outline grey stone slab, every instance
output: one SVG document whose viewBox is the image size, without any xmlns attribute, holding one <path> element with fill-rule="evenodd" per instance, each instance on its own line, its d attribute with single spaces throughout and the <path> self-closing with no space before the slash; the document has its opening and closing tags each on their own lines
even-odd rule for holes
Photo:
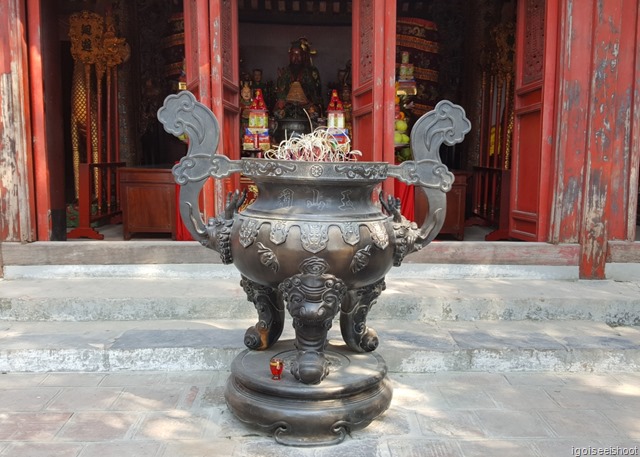
<svg viewBox="0 0 640 457">
<path fill-rule="evenodd" d="M 0 282 L 0 319 L 13 320 L 48 320 L 71 321 L 200 318 L 247 318 L 256 313 L 253 306 L 247 299 L 239 283 L 239 278 L 211 278 L 207 280 L 187 278 L 168 278 L 163 276 L 152 278 L 71 278 L 11 280 Z"/>
<path fill-rule="evenodd" d="M 17 387 L 13 388 L 8 388 L 0 389 L 0 411 L 5 412 L 17 412 L 40 411 L 59 394 L 60 389 L 55 387 L 28 387 L 22 388 Z"/>
<path fill-rule="evenodd" d="M 66 412 L 62 413 L 38 411 L 28 412 L 11 412 L 6 412 L 0 413 L 0 441 L 50 441 L 54 440 L 60 430 L 69 420 L 72 416 L 74 412 Z"/>
<path fill-rule="evenodd" d="M 203 438 L 206 429 L 209 424 L 209 414 L 198 414 L 187 411 L 173 410 L 163 411 L 161 410 L 148 413 L 143 418 L 133 436 L 133 439 L 152 440 L 198 440 Z"/>
<path fill-rule="evenodd" d="M 640 332 L 633 328 L 619 327 L 611 327 L 603 323 L 593 322 L 563 322 L 564 326 L 557 322 L 552 324 L 555 328 L 552 336 L 564 345 L 571 349 L 586 348 L 640 349 Z"/>
<path fill-rule="evenodd" d="M 460 348 L 467 349 L 501 349 L 534 348 L 539 350 L 556 349 L 564 348 L 555 338 L 546 333 L 544 326 L 533 324 L 529 322 L 512 322 L 508 325 L 498 322 L 453 323 L 444 322 L 440 324 L 442 328 L 447 329 Z"/>
<path fill-rule="evenodd" d="M 488 437 L 504 439 L 525 438 L 544 438 L 553 436 L 551 431 L 547 425 L 536 412 L 530 411 L 522 411 L 500 410 L 477 410 L 475 412 L 480 422 Z"/>
<path fill-rule="evenodd" d="M 521 440 L 497 440 L 467 441 L 459 441 L 459 445 L 465 457 L 515 457 L 539 457 L 532 442 Z"/>
<path fill-rule="evenodd" d="M 392 344 L 396 350 L 401 349 L 427 348 L 433 351 L 444 351 L 456 349 L 458 346 L 448 331 L 432 323 L 398 322 L 387 322 L 376 320 L 371 320 L 367 323 L 378 332 L 381 346 L 385 344 Z"/>
<path fill-rule="evenodd" d="M 394 373 L 389 375 L 394 391 L 393 404 L 399 407 L 416 412 L 420 412 L 451 408 L 446 398 L 438 388 L 433 376 L 429 374 L 401 373 Z"/>
<path fill-rule="evenodd" d="M 616 429 L 620 435 L 626 438 L 640 441 L 640 416 L 637 408 L 627 409 L 618 408 L 612 410 L 604 409 L 600 411 Z M 634 397 L 637 399 L 639 394 Z M 625 401 L 622 398 L 621 401 Z"/>
<path fill-rule="evenodd" d="M 0 371 L 105 371 L 170 369 L 175 370 L 228 370 L 233 357 L 244 348 L 243 337 L 246 328 L 256 323 L 254 319 L 219 319 L 211 320 L 97 321 L 87 322 L 12 322 L 7 324 L 9 329 L 0 348 Z M 602 347 L 567 348 L 554 341 L 563 336 L 562 327 L 579 328 L 585 335 L 596 334 L 608 326 L 595 322 L 568 323 L 523 322 L 443 322 L 433 323 L 374 320 L 368 323 L 379 332 L 381 341 L 377 352 L 384 357 L 391 372 L 494 371 L 500 372 L 523 371 L 631 371 L 640 369 L 640 348 L 619 348 L 605 342 Z M 341 342 L 339 325 L 335 323 L 329 334 L 330 339 Z M 286 323 L 282 339 L 290 339 L 295 335 L 292 326 Z M 624 333 L 624 338 L 635 334 L 635 330 Z"/>
<path fill-rule="evenodd" d="M 563 383 L 570 384 L 578 384 L 582 387 L 603 387 L 605 386 L 610 387 L 621 387 L 624 385 L 620 380 L 624 373 L 616 374 L 618 373 L 609 373 L 605 372 L 601 373 L 589 373 L 563 372 L 556 375 L 561 379 Z"/>
<path fill-rule="evenodd" d="M 390 440 L 388 444 L 391 456 L 396 457 L 464 457 L 456 441 L 440 440 L 433 440 L 413 439 L 411 440 Z"/>
<path fill-rule="evenodd" d="M 163 450 L 159 452 L 158 457 L 191 457 L 214 456 L 218 455 L 234 457 L 244 455 L 241 453 L 236 453 L 237 443 L 228 439 L 218 439 L 216 440 L 174 440 L 167 442 Z"/>
<path fill-rule="evenodd" d="M 486 372 L 439 372 L 434 374 L 434 378 L 433 382 L 438 385 L 452 386 L 453 385 L 462 385 L 466 386 L 471 385 L 477 386 L 480 388 L 484 386 L 493 386 L 508 385 L 508 383 L 504 373 Z"/>
<path fill-rule="evenodd" d="M 15 442 L 8 445 L 1 455 L 5 456 L 14 457 L 28 456 L 29 457 L 77 457 L 83 448 L 83 443 L 32 442 Z"/>
<path fill-rule="evenodd" d="M 352 434 L 341 445 L 307 449 L 282 447 L 267 434 L 245 426 L 231 414 L 224 403 L 223 392 L 228 372 L 193 372 L 160 370 L 149 372 L 108 372 L 97 386 L 96 373 L 67 373 L 2 375 L 14 380 L 0 389 L 0 406 L 6 405 L 6 399 L 13 398 L 13 406 L 0 412 L 0 456 L 47 455 L 97 456 L 102 449 L 105 455 L 133 455 L 160 452 L 155 457 L 228 455 L 232 457 L 280 455 L 310 457 L 383 457 L 430 456 L 449 457 L 533 455 L 537 457 L 573 455 L 572 448 L 591 446 L 595 448 L 631 447 L 640 443 L 637 415 L 640 393 L 636 373 L 496 373 L 478 372 L 396 373 L 389 374 L 395 389 L 391 407 L 368 427 Z M 111 406 L 101 406 L 111 395 L 90 394 L 102 390 L 120 393 Z M 540 400 L 541 391 L 561 395 L 563 403 Z M 483 392 L 494 404 L 490 407 L 476 399 L 474 392 Z M 456 408 L 467 400 L 468 409 Z M 52 386 L 43 383 L 50 375 Z M 25 403 L 30 397 L 38 400 L 29 404 Z M 449 398 L 455 398 L 458 403 L 451 404 Z M 26 446 L 34 442 L 42 447 Z M 441 392 L 448 388 L 448 397 Z"/>
<path fill-rule="evenodd" d="M 381 437 L 389 439 L 393 437 L 411 436 L 415 434 L 413 415 L 408 413 L 405 408 L 392 406 L 380 416 L 372 421 L 366 428 L 351 433 L 351 437 L 359 442 L 379 442 Z"/>
<path fill-rule="evenodd" d="M 0 347 L 0 371 L 5 372 L 37 372 L 60 371 L 99 371 L 107 369 L 108 364 L 105 365 L 105 355 L 103 349 L 78 349 L 74 348 L 66 349 L 24 349 L 6 350 Z"/>
<path fill-rule="evenodd" d="M 421 411 L 417 416 L 421 434 L 426 438 L 440 439 L 444 438 L 469 439 L 473 440 L 486 438 L 486 433 L 482 427 L 479 420 L 472 410 L 443 410 L 431 409 L 433 410 Z"/>
<path fill-rule="evenodd" d="M 557 437 L 575 437 L 596 438 L 603 437 L 620 436 L 619 432 L 611 423 L 606 416 L 599 411 L 590 409 L 586 410 L 582 409 L 578 410 L 568 410 L 544 411 L 539 413 L 553 430 Z M 597 406 L 592 407 L 597 409 Z"/>
<path fill-rule="evenodd" d="M 479 371 L 483 370 L 500 372 L 521 371 L 559 371 L 564 370 L 568 367 L 567 358 L 569 357 L 566 350 L 538 350 L 535 348 L 517 348 L 513 349 L 467 349 L 470 361 L 466 369 Z"/>
<path fill-rule="evenodd" d="M 47 405 L 47 409 L 51 411 L 96 411 L 109 410 L 122 393 L 122 387 L 68 387 L 62 389 L 56 397 Z"/>
<path fill-rule="evenodd" d="M 627 384 L 623 384 L 619 386 L 602 387 L 602 391 L 606 392 L 606 395 L 611 396 L 617 404 L 621 414 L 626 414 L 627 412 L 640 411 L 640 384 L 633 385 Z"/>
<path fill-rule="evenodd" d="M 277 456 L 280 457 L 369 457 L 374 456 L 387 457 L 391 456 L 386 449 L 386 444 L 382 443 L 378 440 L 373 440 L 352 438 L 348 438 L 338 445 L 334 446 L 305 448 L 303 447 L 289 447 L 280 445 L 271 440 L 254 440 L 251 442 L 244 442 L 235 451 L 234 456 L 239 457 L 244 456 L 267 457 Z"/>
<path fill-rule="evenodd" d="M 201 385 L 205 386 L 209 385 L 213 386 L 218 385 L 224 385 L 224 382 L 228 376 L 228 374 L 220 372 L 202 371 L 193 371 L 195 372 L 183 373 L 177 373 L 173 372 L 165 373 L 165 378 L 162 382 L 167 385 L 174 384 Z"/>
<path fill-rule="evenodd" d="M 224 394 L 225 386 L 208 386 L 200 393 L 199 404 L 198 402 L 200 408 L 220 408 L 225 407 L 226 403 L 225 401 Z"/>
<path fill-rule="evenodd" d="M 133 372 L 109 372 L 104 374 L 104 378 L 100 385 L 102 387 L 116 387 L 147 386 L 164 385 L 167 381 L 167 373 L 155 371 L 137 371 Z M 180 373 L 186 376 L 190 373 Z"/>
<path fill-rule="evenodd" d="M 140 414 L 134 413 L 125 413 L 106 411 L 93 411 L 89 412 L 81 411 L 74 414 L 65 425 L 56 438 L 62 441 L 85 442 L 94 442 L 120 440 L 130 437 L 130 432 L 133 427 L 140 419 Z"/>
<path fill-rule="evenodd" d="M 42 384 L 48 375 L 45 373 L 30 373 L 8 372 L 4 372 L 0 373 L 0 389 L 34 387 Z"/>
<path fill-rule="evenodd" d="M 117 411 L 143 411 L 147 409 L 149 403 L 153 403 L 155 408 L 165 410 L 176 408 L 181 399 L 188 394 L 188 390 L 182 385 L 153 385 L 151 386 L 130 386 L 123 389 L 118 397 L 109 409 Z"/>
<path fill-rule="evenodd" d="M 2 345 L 2 350 L 12 350 L 16 349 L 25 350 L 60 349 L 102 349 L 114 338 L 118 336 L 117 326 L 111 327 L 102 323 L 89 323 L 85 324 L 65 322 L 57 323 L 33 322 L 26 323 L 15 322 L 10 324 L 8 331 L 8 335 L 3 338 Z"/>
<path fill-rule="evenodd" d="M 0 320 L 55 320 L 68 321 L 91 320 L 176 319 L 248 318 L 254 315 L 253 305 L 247 301 L 239 282 L 240 276 L 234 268 L 219 265 L 210 270 L 176 265 L 159 265 L 135 266 L 125 271 L 123 266 L 92 265 L 88 274 L 75 271 L 69 266 L 55 270 L 57 276 L 17 275 L 12 279 L 0 281 Z M 421 265 L 419 271 L 411 271 L 407 277 L 400 273 L 388 276 L 387 287 L 371 311 L 371 317 L 377 319 L 402 319 L 408 321 L 505 320 L 588 320 L 631 325 L 640 323 L 640 282 L 590 281 L 504 277 L 500 278 L 471 275 L 463 278 L 449 277 L 427 280 L 429 267 Z M 5 277 L 12 278 L 11 274 L 5 271 Z"/>
<path fill-rule="evenodd" d="M 640 346 L 636 340 L 615 335 L 600 334 L 602 335 L 581 336 L 570 336 L 568 335 L 562 339 L 563 344 L 567 346 L 570 349 L 580 349 L 584 348 L 588 349 L 601 348 L 624 349 L 640 349 Z"/>
<path fill-rule="evenodd" d="M 434 351 L 427 348 L 401 349 L 397 349 L 392 345 L 388 345 L 378 348 L 378 352 L 386 361 L 390 372 L 404 372 L 423 373 L 443 371 L 463 371 L 471 369 L 470 356 L 467 352 L 458 350 L 446 351 Z"/>
<path fill-rule="evenodd" d="M 621 383 L 625 384 L 636 385 L 640 385 L 640 372 L 623 372 L 621 373 L 612 373 L 612 376 L 619 380 Z"/>
<path fill-rule="evenodd" d="M 482 388 L 492 399 L 498 408 L 510 410 L 541 410 L 557 408 L 557 404 L 541 386 L 486 386 Z"/>
<path fill-rule="evenodd" d="M 636 371 L 640 370 L 640 350 L 636 349 L 613 349 L 591 348 L 577 349 L 567 351 L 564 358 L 564 363 L 561 370 L 572 372 L 580 371 L 595 372 L 623 372 Z"/>
<path fill-rule="evenodd" d="M 94 387 L 99 385 L 104 380 L 107 375 L 104 373 L 86 373 L 82 376 L 79 376 L 75 373 L 49 373 L 40 384 L 44 386 L 75 387 Z"/>
<path fill-rule="evenodd" d="M 129 349 L 127 350 L 154 348 L 192 348 L 227 347 L 237 347 L 239 336 L 237 331 L 233 330 L 211 328 L 209 329 L 175 329 L 147 330 L 128 330 L 115 340 L 111 347 L 113 349 Z"/>
<path fill-rule="evenodd" d="M 514 386 L 537 386 L 541 387 L 548 386 L 561 386 L 566 384 L 563 378 L 563 373 L 545 372 L 541 373 L 521 372 L 514 372 L 512 373 L 505 373 L 504 376 L 508 383 Z"/>
<path fill-rule="evenodd" d="M 122 457 L 126 456 L 137 457 L 157 457 L 162 448 L 162 443 L 155 441 L 111 441 L 105 442 L 88 443 L 78 457 Z"/>
<path fill-rule="evenodd" d="M 612 410 L 620 407 L 618 395 L 613 394 L 610 390 L 602 388 L 585 386 L 585 387 L 573 384 L 572 386 L 567 386 L 555 388 L 544 388 L 547 392 L 562 408 L 579 410 L 600 409 Z"/>
<path fill-rule="evenodd" d="M 153 349 L 143 348 L 136 350 L 125 349 L 121 350 L 110 350 L 108 354 L 108 362 L 103 369 L 107 371 L 152 370 L 166 369 L 172 371 L 215 370 L 228 370 L 234 358 L 242 348 L 228 349 L 215 347 L 196 349 L 188 347 L 182 348 L 157 348 Z"/>
<path fill-rule="evenodd" d="M 482 389 L 481 389 L 471 383 L 466 385 L 461 385 L 439 386 L 438 389 L 446 399 L 450 407 L 450 408 L 457 409 L 496 408 L 496 405 L 492 398 Z"/>
</svg>

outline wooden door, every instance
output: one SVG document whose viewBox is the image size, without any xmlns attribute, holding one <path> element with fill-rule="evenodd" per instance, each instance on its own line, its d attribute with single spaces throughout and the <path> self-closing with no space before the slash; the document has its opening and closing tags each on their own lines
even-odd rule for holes
<svg viewBox="0 0 640 457">
<path fill-rule="evenodd" d="M 0 38 L 2 45 L 0 52 L 0 99 L 2 103 L 0 110 L 0 171 L 4 174 L 0 180 L 0 242 L 7 241 L 29 242 L 36 240 L 36 224 L 33 152 L 32 139 L 36 137 L 36 132 L 31 132 L 30 117 L 29 59 L 40 49 L 27 46 L 27 38 L 31 31 L 25 27 L 26 21 L 25 1 L 21 0 L 0 0 Z M 37 190 L 45 189 L 48 193 L 48 186 L 38 186 Z M 3 261 L 0 257 L 0 268 Z"/>
<path fill-rule="evenodd" d="M 516 55 L 512 173 L 509 221 L 509 236 L 516 239 L 531 241 L 547 241 L 549 237 L 549 225 L 552 194 L 553 162 L 553 126 L 557 31 L 557 0 L 519 0 L 518 5 L 516 39 Z"/>
<path fill-rule="evenodd" d="M 363 152 L 362 161 L 380 160 L 394 163 L 393 133 L 394 129 L 395 68 L 395 57 L 396 9 L 395 0 L 354 0 L 352 18 L 352 62 L 353 148 Z"/>
<path fill-rule="evenodd" d="M 212 110 L 218 119 L 221 129 L 221 135 L 217 152 L 237 161 L 240 157 L 240 139 L 238 133 L 240 131 L 239 72 L 238 25 L 238 9 L 237 0 L 221 0 L 210 3 L 210 17 L 211 45 L 210 52 L 211 74 Z M 237 174 L 229 178 L 216 181 L 216 198 L 215 202 L 216 214 L 223 210 L 227 193 L 239 188 L 239 178 Z"/>
<path fill-rule="evenodd" d="M 199 101 L 208 107 L 212 108 L 210 81 L 211 68 L 209 46 L 210 37 L 209 24 L 209 7 L 208 0 L 185 0 L 184 5 L 185 39 L 185 66 L 187 89 L 192 92 Z"/>
<path fill-rule="evenodd" d="M 233 159 L 238 159 L 240 155 L 239 137 L 236 133 L 239 129 L 239 85 L 237 0 L 224 0 L 213 2 L 206 0 L 186 0 L 184 4 L 185 24 L 185 44 L 187 89 L 194 93 L 197 99 L 211 109 L 219 122 L 221 130 L 218 153 L 224 154 Z M 218 180 L 205 185 L 203 194 L 205 218 L 221 211 L 223 207 L 226 193 L 231 190 L 238 187 L 237 177 L 236 180 Z"/>
<path fill-rule="evenodd" d="M 184 0 L 185 47 L 185 67 L 187 90 L 193 93 L 196 98 L 207 107 L 212 108 L 211 83 L 211 63 L 209 47 L 210 38 L 209 21 L 209 0 Z M 210 180 L 204 185 L 201 195 L 201 205 L 205 220 L 215 215 L 215 203 L 214 182 Z"/>
</svg>

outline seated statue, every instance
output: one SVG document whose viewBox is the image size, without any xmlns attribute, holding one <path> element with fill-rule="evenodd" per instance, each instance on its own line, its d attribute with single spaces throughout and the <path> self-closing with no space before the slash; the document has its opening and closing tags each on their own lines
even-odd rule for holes
<svg viewBox="0 0 640 457">
<path fill-rule="evenodd" d="M 289 51 L 289 65 L 278 70 L 278 76 L 276 86 L 276 94 L 277 98 L 273 114 L 277 119 L 306 117 L 301 109 L 306 109 L 312 119 L 316 119 L 321 115 L 323 107 L 323 101 L 321 83 L 319 71 L 312 63 L 310 45 L 306 38 L 301 38 L 291 43 Z M 300 95 L 300 88 L 304 95 Z"/>
</svg>

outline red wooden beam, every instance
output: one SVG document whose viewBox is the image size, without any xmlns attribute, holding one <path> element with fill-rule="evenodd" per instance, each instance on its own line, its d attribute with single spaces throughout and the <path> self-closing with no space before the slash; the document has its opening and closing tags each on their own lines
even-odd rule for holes
<svg viewBox="0 0 640 457">
<path fill-rule="evenodd" d="M 580 240 L 581 248 L 580 277 L 584 279 L 604 279 L 608 239 L 622 239 L 626 228 L 628 180 L 624 179 L 630 163 L 630 138 L 632 91 L 634 77 L 635 55 L 637 47 L 636 34 L 638 7 L 636 0 L 612 0 L 605 2 L 598 2 L 592 6 L 593 18 L 593 49 L 591 73 L 591 94 L 589 108 L 587 155 L 583 221 Z"/>
<path fill-rule="evenodd" d="M 554 243 L 578 242 L 582 216 L 586 151 L 588 111 L 590 91 L 589 86 L 592 40 L 592 9 L 585 6 L 578 8 L 573 7 L 574 2 L 564 2 L 560 15 L 561 32 L 560 43 L 560 52 L 563 57 L 558 62 L 559 88 L 558 128 L 556 146 L 558 176 L 555 189 L 556 197 L 551 238 Z"/>
</svg>

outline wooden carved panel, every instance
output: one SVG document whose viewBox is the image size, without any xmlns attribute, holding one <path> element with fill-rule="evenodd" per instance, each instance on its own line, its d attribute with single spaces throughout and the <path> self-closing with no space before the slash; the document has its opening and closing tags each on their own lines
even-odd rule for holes
<svg viewBox="0 0 640 457">
<path fill-rule="evenodd" d="M 186 82 L 189 84 L 193 83 L 193 80 L 198 78 L 199 65 L 197 48 L 198 44 L 198 27 L 196 14 L 192 14 L 186 19 L 190 22 L 188 25 L 185 20 L 185 31 L 190 34 L 189 40 L 186 40 L 186 45 L 191 44 L 191 49 L 187 48 L 185 58 L 186 62 L 185 64 L 189 80 Z M 198 11 L 197 6 L 197 0 L 189 0 L 190 6 L 190 11 L 194 12 Z"/>
<path fill-rule="evenodd" d="M 361 26 L 359 39 L 360 43 L 360 50 L 359 63 L 360 67 L 359 76 L 359 83 L 364 83 L 373 79 L 373 49 L 374 45 L 373 41 L 374 29 L 374 7 L 373 0 L 361 0 L 361 13 L 360 22 Z"/>
<path fill-rule="evenodd" d="M 221 5 L 221 53 L 223 77 L 228 80 L 233 80 L 233 58 L 231 53 L 233 52 L 232 39 L 233 28 L 232 25 L 232 2 L 229 0 L 224 0 Z"/>
<path fill-rule="evenodd" d="M 102 49 L 104 29 L 104 18 L 99 14 L 87 11 L 72 14 L 69 19 L 70 26 L 69 35 L 71 42 L 71 53 L 74 59 L 85 64 L 94 64 L 98 62 L 102 53 Z"/>
<path fill-rule="evenodd" d="M 526 0 L 525 36 L 524 61 L 522 80 L 523 85 L 541 81 L 543 74 L 544 42 L 545 0 Z"/>
</svg>

